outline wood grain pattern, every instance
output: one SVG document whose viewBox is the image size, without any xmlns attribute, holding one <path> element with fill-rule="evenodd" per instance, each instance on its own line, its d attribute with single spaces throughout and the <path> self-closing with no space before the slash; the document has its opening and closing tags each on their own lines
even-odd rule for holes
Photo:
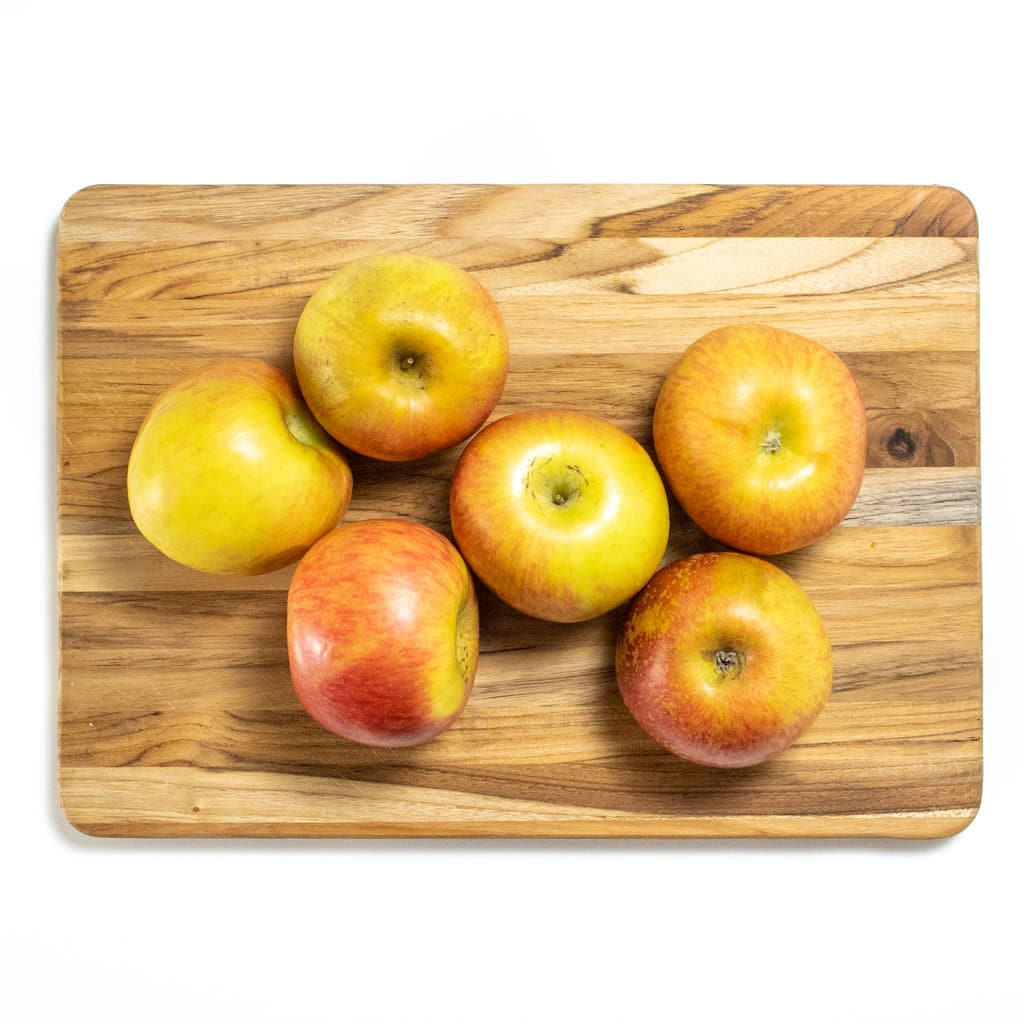
<svg viewBox="0 0 1024 1024">
<path fill-rule="evenodd" d="M 956 190 L 930 187 L 454 186 L 97 187 L 75 194 L 62 211 L 59 236 L 58 391 L 60 638 L 59 781 L 63 808 L 76 827 L 97 835 L 936 836 L 958 832 L 976 813 L 981 787 L 980 515 L 976 220 L 970 203 Z M 283 638 L 288 569 L 258 578 L 219 579 L 185 570 L 149 547 L 130 522 L 124 483 L 129 445 L 153 397 L 184 372 L 223 355 L 252 354 L 288 368 L 294 323 L 309 293 L 340 263 L 365 252 L 422 251 L 465 266 L 492 290 L 508 323 L 512 345 L 510 381 L 495 416 L 542 404 L 596 411 L 651 448 L 650 417 L 662 378 L 682 350 L 705 331 L 728 322 L 769 322 L 815 337 L 838 352 L 859 380 L 869 414 L 868 469 L 860 497 L 844 523 L 819 544 L 776 560 L 807 588 L 825 620 L 835 651 L 835 692 L 820 719 L 794 747 L 769 764 L 730 774 L 686 764 L 659 750 L 632 721 L 617 695 L 611 650 L 623 610 L 571 628 L 525 618 L 482 591 L 482 652 L 476 688 L 462 720 L 434 743 L 402 750 L 369 750 L 332 738 L 304 713 L 291 690 Z M 355 457 L 352 519 L 391 514 L 416 518 L 448 534 L 447 487 L 459 448 L 402 468 Z M 714 545 L 675 506 L 667 560 Z"/>
</svg>

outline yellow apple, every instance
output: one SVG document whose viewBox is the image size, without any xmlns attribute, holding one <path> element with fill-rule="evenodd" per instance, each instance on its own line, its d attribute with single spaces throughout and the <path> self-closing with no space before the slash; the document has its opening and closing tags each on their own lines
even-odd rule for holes
<svg viewBox="0 0 1024 1024">
<path fill-rule="evenodd" d="M 461 442 L 485 422 L 501 395 L 507 375 L 508 341 L 503 320 L 490 294 L 469 273 L 447 262 L 416 254 L 380 254 L 348 262 L 309 298 L 297 324 L 294 340 L 294 360 L 301 390 L 312 412 L 328 432 L 349 449 L 380 460 L 401 461 L 422 457 Z"/>
<path fill-rule="evenodd" d="M 666 549 L 669 530 L 668 500 L 659 473 L 644 448 L 634 439 L 605 421 L 577 412 L 537 410 L 507 416 L 491 423 L 468 444 L 456 466 L 450 492 L 451 523 L 458 546 L 479 578 L 508 604 L 530 616 L 561 622 L 582 621 L 603 614 L 632 597 L 654 573 Z"/>
<path fill-rule="evenodd" d="M 129 460 L 126 483 L 131 514 L 141 533 L 165 555 L 185 565 L 211 573 L 252 575 L 274 570 L 295 561 L 347 511 L 353 478 L 345 458 L 308 412 L 292 382 L 278 369 L 257 359 L 226 359 L 181 380 L 158 397 L 138 431 Z"/>
<path fill-rule="evenodd" d="M 862 483 L 866 456 L 866 414 L 856 381 L 840 358 L 819 343 L 787 331 L 759 325 L 723 326 L 703 336 L 687 349 L 664 381 L 654 412 L 653 433 L 658 460 L 670 486 L 688 515 L 711 536 L 729 545 L 756 554 L 779 554 L 810 544 L 833 529 L 851 509 Z"/>
</svg>

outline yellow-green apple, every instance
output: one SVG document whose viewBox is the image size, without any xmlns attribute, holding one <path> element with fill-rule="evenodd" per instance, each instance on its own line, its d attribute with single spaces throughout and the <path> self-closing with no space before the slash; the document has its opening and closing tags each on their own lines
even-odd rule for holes
<svg viewBox="0 0 1024 1024">
<path fill-rule="evenodd" d="M 599 616 L 631 598 L 654 573 L 667 547 L 669 516 L 667 496 L 658 471 L 641 444 L 608 422 L 573 411 L 533 410 L 496 419 L 470 441 L 457 462 L 450 491 L 450 514 L 455 539 L 473 570 L 503 601 L 530 616 L 561 622 L 581 621 Z"/>
<path fill-rule="evenodd" d="M 348 262 L 312 295 L 299 318 L 294 337 L 294 360 L 301 390 L 314 415 L 330 434 L 353 451 L 381 460 L 402 461 L 422 457 L 463 441 L 486 420 L 502 393 L 507 374 L 508 338 L 500 312 L 487 290 L 471 274 L 447 262 L 421 255 L 400 253 L 368 256 Z"/>
<path fill-rule="evenodd" d="M 669 485 L 688 515 L 707 533 L 726 544 L 755 554 L 776 554 L 802 547 L 825 535 L 843 519 L 855 501 L 862 482 L 866 453 L 866 419 L 863 401 L 855 379 L 840 358 L 821 344 L 787 331 L 759 325 L 726 326 L 706 334 L 687 349 L 664 381 L 656 404 L 653 427 L 655 450 Z"/>
<path fill-rule="evenodd" d="M 187 566 L 212 573 L 253 575 L 270 571 L 294 562 L 344 515 L 351 496 L 352 476 L 345 458 L 307 410 L 294 384 L 278 369 L 257 359 L 222 359 L 164 390 L 153 404 L 134 441 L 126 474 L 130 511 L 141 533 L 165 555 Z"/>
<path fill-rule="evenodd" d="M 377 519 L 341 525 L 314 545 L 296 567 L 287 598 L 287 641 L 291 675 L 297 696 L 310 715 L 329 731 L 355 742 L 373 746 L 405 746 L 432 739 L 453 723 L 466 704 L 475 677 L 479 646 L 478 609 L 470 572 L 456 548 L 438 532 L 409 520 Z"/>
<path fill-rule="evenodd" d="M 805 591 L 784 571 L 762 559 L 733 551 L 693 555 L 662 568 L 632 602 L 616 648 L 616 674 L 624 702 L 641 727 L 656 741 L 675 755 L 703 765 L 730 768 L 755 765 L 783 751 L 814 722 L 830 695 L 832 680 L 832 651 L 821 619 Z"/>
</svg>

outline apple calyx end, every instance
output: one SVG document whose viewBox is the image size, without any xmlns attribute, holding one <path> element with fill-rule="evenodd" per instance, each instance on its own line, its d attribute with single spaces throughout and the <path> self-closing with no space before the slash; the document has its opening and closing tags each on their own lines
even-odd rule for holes
<svg viewBox="0 0 1024 1024">
<path fill-rule="evenodd" d="M 408 386 L 421 390 L 425 390 L 428 382 L 434 375 L 432 361 L 428 355 L 416 348 L 401 343 L 392 350 L 391 360 L 394 376 Z"/>
<path fill-rule="evenodd" d="M 708 655 L 719 678 L 724 679 L 737 679 L 742 672 L 745 665 L 746 659 L 743 653 L 732 648 L 724 647 L 712 652 Z"/>
<path fill-rule="evenodd" d="M 776 429 L 770 429 L 765 435 L 761 443 L 761 449 L 765 454 L 772 455 L 778 452 L 782 446 L 782 442 L 781 433 Z"/>
<path fill-rule="evenodd" d="M 477 619 L 473 611 L 476 606 L 469 601 L 465 601 L 459 609 L 456 622 L 456 659 L 463 681 L 467 688 L 472 685 L 476 664 L 476 644 L 474 640 L 475 633 L 478 628 Z"/>
</svg>

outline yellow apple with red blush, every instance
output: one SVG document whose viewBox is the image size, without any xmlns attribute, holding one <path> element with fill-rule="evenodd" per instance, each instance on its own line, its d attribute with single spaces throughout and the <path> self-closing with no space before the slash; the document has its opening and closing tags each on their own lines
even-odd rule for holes
<svg viewBox="0 0 1024 1024">
<path fill-rule="evenodd" d="M 846 516 L 859 493 L 866 461 L 866 417 L 863 399 L 852 373 L 838 356 L 823 345 L 786 330 L 759 325 L 738 325 L 719 328 L 701 337 L 684 352 L 663 383 L 654 412 L 653 431 L 656 454 L 669 485 L 687 514 L 710 536 L 740 550 L 763 555 L 780 554 L 809 544 L 828 533 Z"/>
<path fill-rule="evenodd" d="M 393 253 L 368 256 L 346 263 L 313 294 L 302 311 L 294 335 L 294 361 L 301 390 L 312 412 L 327 431 L 347 448 L 378 460 L 403 461 L 424 457 L 465 440 L 486 420 L 503 392 L 508 366 L 508 338 L 503 319 L 491 295 L 471 274 L 448 262 L 419 254 Z"/>
<path fill-rule="evenodd" d="M 616 649 L 616 676 L 624 702 L 640 726 L 659 744 L 679 757 L 707 766 L 733 768 L 754 766 L 781 753 L 809 728 L 823 708 L 831 692 L 833 669 L 832 650 L 822 621 L 806 592 L 784 571 L 766 560 L 733 551 L 693 555 L 662 568 L 631 604 Z"/>
<path fill-rule="evenodd" d="M 450 492 L 451 523 L 457 544 L 480 579 L 503 600 L 526 615 L 554 621 L 573 622 L 594 618 L 629 600 L 654 573 L 666 549 L 669 530 L 668 499 L 659 474 L 647 451 L 632 437 L 606 421 L 576 411 L 536 409 L 495 419 L 469 442 L 456 465 Z"/>
</svg>

